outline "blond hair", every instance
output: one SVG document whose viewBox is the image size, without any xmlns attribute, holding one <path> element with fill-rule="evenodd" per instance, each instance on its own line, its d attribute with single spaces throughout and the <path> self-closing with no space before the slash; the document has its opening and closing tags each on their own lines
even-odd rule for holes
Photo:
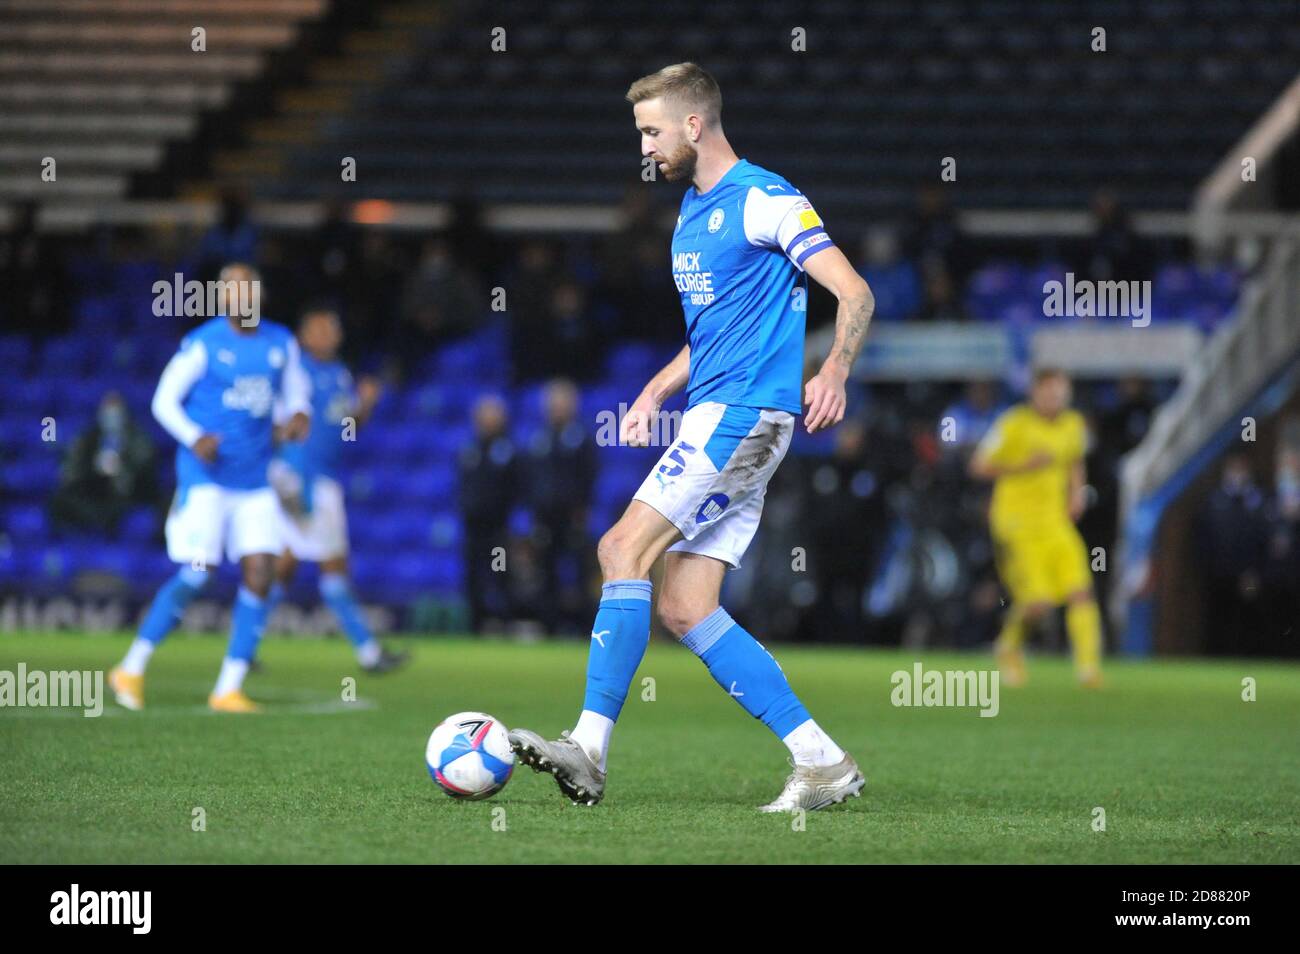
<svg viewBox="0 0 1300 954">
<path fill-rule="evenodd" d="M 660 97 L 669 105 L 680 111 L 698 113 L 709 127 L 716 127 L 720 122 L 722 100 L 719 86 L 711 75 L 695 63 L 686 62 L 671 65 L 635 81 L 628 89 L 626 99 L 633 104 Z"/>
</svg>

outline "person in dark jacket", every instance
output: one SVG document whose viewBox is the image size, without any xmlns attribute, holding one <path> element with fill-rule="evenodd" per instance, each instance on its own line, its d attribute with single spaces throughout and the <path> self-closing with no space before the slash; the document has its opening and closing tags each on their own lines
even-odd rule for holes
<svg viewBox="0 0 1300 954">
<path fill-rule="evenodd" d="M 156 449 L 147 434 L 131 420 L 128 410 L 120 394 L 111 391 L 102 398 L 95 423 L 77 437 L 64 460 L 59 484 L 50 501 L 50 515 L 54 525 L 67 529 L 87 529 L 102 533 L 114 533 L 124 514 L 134 505 L 157 505 L 157 487 L 155 477 Z"/>
<path fill-rule="evenodd" d="M 531 440 L 528 456 L 529 492 L 534 517 L 533 532 L 534 544 L 546 578 L 546 598 L 542 621 L 548 632 L 566 631 L 579 632 L 596 608 L 588 593 L 590 543 L 587 524 L 596 471 L 593 437 L 578 419 L 578 390 L 567 378 L 550 381 L 544 393 L 546 423 Z"/>
<path fill-rule="evenodd" d="M 461 450 L 458 460 L 459 500 L 464 529 L 463 559 L 471 628 L 479 633 L 487 620 L 503 620 L 509 618 L 511 610 L 506 581 L 510 514 L 518 499 L 518 457 L 516 449 L 508 434 L 508 413 L 504 401 L 496 396 L 486 396 L 477 402 L 472 412 L 476 439 Z"/>
</svg>

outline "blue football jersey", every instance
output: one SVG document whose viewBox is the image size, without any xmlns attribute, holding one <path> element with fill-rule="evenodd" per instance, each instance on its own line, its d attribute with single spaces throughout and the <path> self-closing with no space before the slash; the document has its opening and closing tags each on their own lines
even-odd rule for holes
<svg viewBox="0 0 1300 954">
<path fill-rule="evenodd" d="M 300 375 L 297 342 L 286 328 L 262 319 L 251 333 L 238 333 L 224 316 L 209 320 L 185 337 L 164 374 L 155 398 L 155 415 L 174 435 L 184 425 L 177 457 L 177 480 L 181 489 L 208 482 L 235 489 L 254 489 L 268 485 L 267 469 L 273 454 L 273 408 L 284 387 L 287 371 Z M 220 436 L 216 460 L 210 464 L 203 461 L 188 446 L 197 436 L 208 433 Z M 175 387 L 185 419 L 178 426 L 159 411 L 160 397 Z"/>
<path fill-rule="evenodd" d="M 683 199 L 672 242 L 672 270 L 685 315 L 690 354 L 687 394 L 688 408 L 707 401 L 800 413 L 807 287 L 803 266 L 808 258 L 832 244 L 818 214 L 807 199 L 784 178 L 741 159 L 705 194 L 690 187 Z"/>
<path fill-rule="evenodd" d="M 352 376 L 344 364 L 338 360 L 318 361 L 304 350 L 301 355 L 302 367 L 311 383 L 312 428 L 306 441 L 286 443 L 279 448 L 279 457 L 308 483 L 313 476 L 338 477 L 344 449 L 343 419 L 353 414 L 356 407 L 356 396 Z"/>
</svg>

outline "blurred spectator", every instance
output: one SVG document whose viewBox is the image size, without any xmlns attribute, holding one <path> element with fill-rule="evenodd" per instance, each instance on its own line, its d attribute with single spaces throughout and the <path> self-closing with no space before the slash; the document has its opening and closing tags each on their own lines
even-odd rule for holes
<svg viewBox="0 0 1300 954">
<path fill-rule="evenodd" d="M 1112 409 L 1101 414 L 1098 419 L 1098 439 L 1102 445 L 1114 449 L 1117 455 L 1122 456 L 1138 445 L 1148 432 L 1157 404 L 1150 383 L 1145 377 L 1129 376 L 1118 381 L 1118 401 Z"/>
<path fill-rule="evenodd" d="M 1269 538 L 1263 580 L 1271 629 L 1268 635 L 1276 646 L 1279 635 L 1293 642 L 1300 623 L 1300 496 L 1300 448 L 1283 445 L 1278 454 L 1274 493 L 1268 505 Z"/>
<path fill-rule="evenodd" d="M 479 287 L 491 284 L 490 278 L 499 269 L 504 252 L 497 232 L 488 229 L 484 226 L 482 205 L 474 198 L 474 190 L 471 183 L 467 182 L 461 185 L 451 203 L 451 214 L 447 237 L 452 249 L 458 250 L 458 264 L 465 275 L 474 286 Z"/>
<path fill-rule="evenodd" d="M 546 600 L 540 616 L 548 632 L 579 632 L 590 620 L 594 607 L 588 597 L 591 549 L 587 528 L 596 472 L 595 446 L 589 432 L 578 419 L 579 395 L 573 382 L 561 379 L 550 382 L 544 393 L 546 422 L 530 442 L 527 473 L 533 516 L 533 542 L 546 579 Z"/>
<path fill-rule="evenodd" d="M 1259 637 L 1263 622 L 1260 585 L 1267 540 L 1266 500 L 1251 471 L 1248 458 L 1242 454 L 1229 454 L 1223 463 L 1219 485 L 1211 493 L 1197 522 L 1197 548 L 1204 557 L 1207 651 L 1212 654 L 1234 655 L 1249 651 Z"/>
<path fill-rule="evenodd" d="M 863 611 L 864 590 L 875 561 L 875 553 L 881 534 L 876 531 L 884 525 L 885 513 L 877 477 L 867 462 L 866 430 L 861 420 L 844 420 L 834 431 L 834 449 L 829 459 L 808 468 L 806 473 L 811 491 L 807 500 L 806 525 L 812 536 L 807 559 L 817 584 L 817 602 L 812 614 L 821 640 L 860 641 L 865 635 Z"/>
<path fill-rule="evenodd" d="M 542 324 L 516 323 L 512 328 L 512 346 L 516 376 L 520 381 L 531 381 L 554 377 L 565 377 L 585 381 L 591 379 L 601 370 L 598 351 L 599 339 L 594 328 L 587 293 L 577 282 L 565 279 L 552 287 Z"/>
<path fill-rule="evenodd" d="M 309 269 L 315 285 L 315 295 L 340 301 L 345 294 L 350 279 L 359 266 L 361 230 L 352 222 L 348 205 L 336 198 L 328 200 L 322 222 L 311 234 L 307 244 Z"/>
<path fill-rule="evenodd" d="M 997 383 L 985 380 L 969 382 L 961 398 L 945 407 L 940 416 L 940 431 L 941 437 L 950 418 L 953 430 L 953 441 L 943 440 L 940 449 L 946 454 L 953 454 L 960 458 L 957 462 L 964 472 L 966 460 L 976 444 L 981 440 L 998 415 L 1004 408 Z"/>
<path fill-rule="evenodd" d="M 458 458 L 459 500 L 464 529 L 464 566 L 471 625 L 474 632 L 481 632 L 486 619 L 504 620 L 510 617 L 512 611 L 506 579 L 505 555 L 509 546 L 509 519 L 516 502 L 519 483 L 516 449 L 507 432 L 508 419 L 506 405 L 499 396 L 487 396 L 479 400 L 473 408 L 474 440 L 463 447 Z"/>
<path fill-rule="evenodd" d="M 954 284 L 963 285 L 972 265 L 968 246 L 959 227 L 957 216 L 950 203 L 948 186 L 930 183 L 922 187 L 918 193 L 916 214 L 903 245 L 905 257 L 913 261 L 924 272 L 933 267 L 940 266 Z"/>
<path fill-rule="evenodd" d="M 1133 229 L 1127 214 L 1114 193 L 1108 190 L 1099 190 L 1092 199 L 1093 232 L 1088 243 L 1085 272 L 1092 281 L 1140 281 L 1150 278 L 1151 263 L 1146 243 Z"/>
<path fill-rule="evenodd" d="M 382 228 L 368 228 L 361 234 L 357 266 L 348 277 L 342 315 L 345 330 L 344 357 L 352 365 L 363 365 L 382 348 L 401 374 L 404 361 L 410 360 L 403 322 L 401 301 L 409 271 L 406 251 Z"/>
<path fill-rule="evenodd" d="M 1149 380 L 1131 375 L 1118 383 L 1118 403 L 1094 417 L 1095 440 L 1087 461 L 1089 481 L 1096 493 L 1096 498 L 1080 522 L 1080 528 L 1089 546 L 1101 546 L 1109 553 L 1113 551 L 1119 514 L 1120 468 L 1123 456 L 1136 447 L 1145 436 L 1150 426 L 1157 405 Z M 1110 581 L 1107 575 L 1098 580 L 1098 587 L 1104 592 Z"/>
<path fill-rule="evenodd" d="M 476 326 L 490 307 L 490 302 L 470 273 L 454 259 L 449 241 L 439 236 L 424 243 L 416 270 L 407 280 L 402 290 L 401 309 L 404 345 L 399 352 L 399 357 L 406 361 L 425 355 L 438 345 Z"/>
<path fill-rule="evenodd" d="M 154 477 L 156 450 L 148 435 L 132 421 L 124 401 L 117 392 L 108 392 L 101 401 L 95 422 L 75 440 L 64 461 L 59 484 L 50 501 L 50 514 L 53 525 L 66 529 L 87 529 L 102 533 L 114 533 L 124 514 L 134 505 L 157 505 L 157 489 Z"/>
<path fill-rule="evenodd" d="M 921 316 L 926 321 L 960 322 L 966 320 L 968 316 L 951 273 L 947 266 L 936 260 L 932 260 L 924 267 L 924 301 Z"/>
<path fill-rule="evenodd" d="M 225 264 L 232 261 L 254 263 L 258 261 L 260 235 L 257 226 L 250 220 L 246 198 L 241 191 L 231 189 L 224 192 L 219 200 L 218 219 L 203 235 L 200 242 L 198 257 L 200 271 L 203 276 L 214 274 Z"/>
<path fill-rule="evenodd" d="M 666 273 L 668 229 L 663 226 L 651 199 L 652 193 L 643 182 L 627 189 L 621 209 L 622 226 L 602 243 L 600 258 L 601 271 L 598 296 L 619 314 L 619 333 L 622 337 L 663 341 L 680 340 L 682 333 L 680 297 Z"/>
<path fill-rule="evenodd" d="M 875 298 L 875 318 L 882 320 L 907 320 L 917 316 L 922 306 L 922 290 L 920 278 L 914 263 L 902 258 L 898 236 L 892 228 L 877 227 L 869 230 L 862 240 L 863 267 L 859 270 L 870 286 Z"/>
<path fill-rule="evenodd" d="M 42 337 L 63 332 L 69 327 L 71 318 L 62 258 L 53 244 L 37 231 L 35 203 L 26 202 L 13 206 L 11 227 L 0 235 L 0 286 L 4 291 L 0 301 L 0 324 L 6 332 L 21 332 Z"/>
<path fill-rule="evenodd" d="M 531 327 L 540 326 L 543 322 L 552 290 L 562 277 L 554 245 L 542 240 L 533 240 L 524 244 L 519 250 L 517 263 L 510 276 L 508 284 L 508 309 L 514 322 Z"/>
</svg>

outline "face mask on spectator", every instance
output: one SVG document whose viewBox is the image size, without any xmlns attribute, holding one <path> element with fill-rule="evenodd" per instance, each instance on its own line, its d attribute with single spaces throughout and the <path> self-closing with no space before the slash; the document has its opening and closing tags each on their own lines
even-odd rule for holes
<svg viewBox="0 0 1300 954">
<path fill-rule="evenodd" d="M 100 409 L 98 416 L 98 423 L 101 430 L 110 434 L 118 434 L 124 429 L 126 418 L 125 410 L 119 405 L 110 405 Z"/>
<path fill-rule="evenodd" d="M 1278 498 L 1283 507 L 1290 509 L 1300 505 L 1300 474 L 1290 471 L 1282 471 L 1278 476 L 1276 481 Z"/>
</svg>

